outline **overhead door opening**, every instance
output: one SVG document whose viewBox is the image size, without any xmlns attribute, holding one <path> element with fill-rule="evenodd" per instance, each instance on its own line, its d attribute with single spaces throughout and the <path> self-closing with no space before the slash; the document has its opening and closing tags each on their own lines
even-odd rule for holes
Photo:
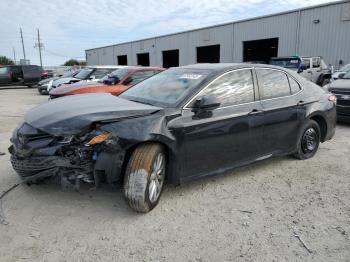
<svg viewBox="0 0 350 262">
<path fill-rule="evenodd" d="M 127 55 L 119 55 L 121 56 L 117 56 L 118 64 L 119 65 L 127 65 Z"/>
<path fill-rule="evenodd" d="M 220 61 L 220 45 L 212 45 L 210 46 L 205 46 L 197 47 L 197 63 L 219 63 Z"/>
<path fill-rule="evenodd" d="M 150 66 L 150 64 L 149 53 L 140 53 L 138 54 L 137 55 L 137 64 L 143 66 Z"/>
<path fill-rule="evenodd" d="M 179 65 L 179 50 L 177 49 L 175 50 L 170 50 L 162 51 L 163 63 L 163 67 L 165 68 L 174 67 L 178 67 Z"/>
<path fill-rule="evenodd" d="M 243 42 L 243 62 L 258 62 L 269 63 L 270 59 L 273 57 L 277 57 L 278 55 L 278 45 L 279 39 L 277 38 L 271 38 L 269 39 L 255 40 L 251 41 L 247 41 Z"/>
</svg>

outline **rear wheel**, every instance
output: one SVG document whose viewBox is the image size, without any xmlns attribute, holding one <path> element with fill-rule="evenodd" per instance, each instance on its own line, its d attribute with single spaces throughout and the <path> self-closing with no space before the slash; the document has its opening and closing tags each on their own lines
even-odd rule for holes
<svg viewBox="0 0 350 262">
<path fill-rule="evenodd" d="M 321 85 L 322 87 L 330 83 L 330 79 L 323 79 L 323 82 L 322 80 Z"/>
<path fill-rule="evenodd" d="M 153 209 L 158 203 L 163 187 L 165 178 L 166 166 L 166 155 L 163 147 L 158 144 L 144 144 L 136 148 L 130 158 L 126 171 L 124 181 L 124 195 L 130 207 L 136 211 L 146 213 Z"/>
<path fill-rule="evenodd" d="M 312 120 L 310 120 L 308 124 L 304 127 L 303 132 L 299 141 L 298 147 L 298 151 L 294 156 L 299 159 L 304 160 L 302 159 L 307 159 L 313 157 L 316 153 L 318 149 L 320 141 L 320 129 L 318 123 Z"/>
</svg>

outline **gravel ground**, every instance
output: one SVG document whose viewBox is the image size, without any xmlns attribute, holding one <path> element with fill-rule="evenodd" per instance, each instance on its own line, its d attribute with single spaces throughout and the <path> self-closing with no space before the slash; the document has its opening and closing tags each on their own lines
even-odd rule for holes
<svg viewBox="0 0 350 262">
<path fill-rule="evenodd" d="M 158 207 L 146 215 L 138 214 L 130 210 L 124 201 L 120 186 L 111 187 L 105 186 L 95 191 L 83 186 L 80 192 L 62 192 L 58 186 L 52 184 L 28 186 L 20 185 L 5 196 L 2 202 L 2 214 L 5 219 L 0 226 L 0 261 L 7 261 L 274 261 L 350 261 L 350 124 L 340 124 L 332 141 L 322 144 L 318 153 L 312 160 L 300 161 L 287 157 L 265 160 L 247 167 L 234 170 L 221 176 L 203 179 L 176 188 L 170 185 L 166 186 Z M 7 150 L 11 133 L 27 110 L 37 104 L 45 101 L 47 97 L 38 95 L 35 89 L 0 90 L 0 151 L 7 154 L 0 157 L 0 193 L 19 181 L 10 164 Z"/>
</svg>

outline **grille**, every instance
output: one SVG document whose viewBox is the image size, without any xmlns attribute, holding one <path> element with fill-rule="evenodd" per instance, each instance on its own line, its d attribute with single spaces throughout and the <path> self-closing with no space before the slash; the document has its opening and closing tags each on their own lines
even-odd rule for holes
<svg viewBox="0 0 350 262">
<path fill-rule="evenodd" d="M 341 106 L 349 106 L 350 108 L 350 99 L 348 100 L 344 100 L 338 97 L 337 98 L 337 104 Z"/>
<path fill-rule="evenodd" d="M 47 170 L 56 167 L 55 162 L 56 159 L 57 161 L 57 157 L 49 158 L 51 157 L 37 157 L 29 159 L 21 159 L 14 157 L 16 156 L 11 156 L 11 162 L 14 169 L 20 176 L 25 177 L 33 175 L 45 170 Z"/>
</svg>

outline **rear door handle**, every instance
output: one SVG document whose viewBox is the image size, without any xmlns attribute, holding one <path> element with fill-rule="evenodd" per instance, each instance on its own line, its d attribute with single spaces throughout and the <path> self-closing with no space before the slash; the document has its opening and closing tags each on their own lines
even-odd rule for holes
<svg viewBox="0 0 350 262">
<path fill-rule="evenodd" d="M 300 100 L 297 104 L 298 106 L 302 106 L 306 104 L 307 104 L 307 102 L 301 100 L 301 102 Z"/>
<path fill-rule="evenodd" d="M 247 114 L 249 115 L 253 115 L 263 113 L 263 111 L 262 110 L 254 109 L 252 111 Z"/>
</svg>

